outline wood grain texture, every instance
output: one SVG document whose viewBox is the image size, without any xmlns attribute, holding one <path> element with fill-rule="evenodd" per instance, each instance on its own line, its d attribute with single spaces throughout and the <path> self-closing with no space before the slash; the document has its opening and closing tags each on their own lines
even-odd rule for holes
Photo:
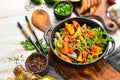
<svg viewBox="0 0 120 80">
<path fill-rule="evenodd" d="M 50 21 L 48 13 L 44 10 L 40 9 L 38 9 L 33 12 L 31 20 L 32 20 L 33 25 L 36 25 L 34 26 L 42 30 L 43 31 L 45 31 L 48 27 L 52 25 Z"/>
<path fill-rule="evenodd" d="M 120 73 L 118 72 L 107 63 L 105 59 L 101 59 L 101 60 L 91 65 L 85 66 L 71 66 L 62 62 L 56 58 L 56 57 L 51 54 L 53 53 L 50 53 L 49 56 L 50 61 L 53 66 L 58 73 L 67 80 L 119 80 L 120 78 Z"/>
<path fill-rule="evenodd" d="M 103 20 L 106 25 L 106 27 L 105 28 L 108 33 L 112 34 L 116 33 L 116 32 L 118 29 L 118 27 L 116 23 L 109 18 L 107 16 L 107 9 L 108 9 L 110 5 L 107 1 L 108 0 L 101 0 L 101 2 L 99 6 L 97 8 L 94 13 L 94 15 L 100 16 Z M 78 5 L 73 4 L 74 6 L 74 10 L 76 14 L 81 16 L 82 15 L 90 15 L 89 11 L 87 11 L 82 14 L 80 14 L 81 4 L 76 4 Z"/>
</svg>

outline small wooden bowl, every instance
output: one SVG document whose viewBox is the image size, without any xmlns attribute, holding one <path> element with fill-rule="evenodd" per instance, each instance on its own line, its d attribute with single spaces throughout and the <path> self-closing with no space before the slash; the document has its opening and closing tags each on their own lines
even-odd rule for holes
<svg viewBox="0 0 120 80">
<path fill-rule="evenodd" d="M 47 74 L 48 70 L 48 59 L 43 55 L 38 52 L 34 52 L 36 53 L 33 53 L 29 56 L 28 57 L 26 60 L 25 65 L 26 69 L 30 72 L 41 75 L 42 76 L 46 74 Z"/>
<path fill-rule="evenodd" d="M 61 1 L 59 2 L 58 2 L 54 5 L 53 10 L 54 10 L 54 14 L 57 20 L 62 20 L 66 18 L 69 18 L 72 14 L 73 10 L 73 6 L 71 2 L 67 1 Z M 70 5 L 71 7 L 71 11 L 70 9 L 69 13 L 64 14 L 60 14 L 55 11 L 57 10 L 55 10 L 58 5 L 62 3 L 65 3 Z M 61 7 L 60 7 L 61 9 L 63 8 Z M 66 8 L 67 11 L 67 6 Z M 63 7 L 65 8 L 65 6 Z M 62 12 L 61 10 L 60 12 Z M 64 10 L 65 10 L 65 9 L 64 9 Z"/>
</svg>

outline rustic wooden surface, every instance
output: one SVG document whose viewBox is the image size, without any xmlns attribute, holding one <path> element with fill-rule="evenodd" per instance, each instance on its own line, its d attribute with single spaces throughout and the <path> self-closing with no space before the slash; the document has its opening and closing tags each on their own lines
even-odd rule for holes
<svg viewBox="0 0 120 80">
<path fill-rule="evenodd" d="M 32 15 L 32 22 L 35 26 L 36 27 L 42 30 L 43 31 L 47 29 L 48 27 L 52 25 L 50 21 L 48 13 L 44 10 L 42 9 L 38 9 L 34 11 Z"/>
<path fill-rule="evenodd" d="M 60 61 L 61 60 L 56 59 L 56 57 L 51 54 L 53 53 L 50 53 L 49 56 L 50 61 L 53 66 L 58 73 L 67 80 L 120 80 L 120 73 L 116 71 L 113 67 L 110 67 L 112 66 L 108 64 L 105 59 L 101 59 L 101 60 L 91 65 L 87 66 L 71 66 Z"/>
<path fill-rule="evenodd" d="M 107 26 L 105 27 L 108 27 L 106 30 L 108 33 L 113 34 L 118 30 L 118 27 L 116 23 L 109 18 L 108 19 L 107 13 L 107 9 L 108 9 L 110 5 L 107 1 L 108 0 L 101 0 L 101 3 L 97 8 L 94 13 L 94 15 L 100 16 L 103 20 L 104 22 Z M 78 5 L 74 4 L 73 3 L 74 7 L 74 11 L 75 11 L 77 15 L 89 15 L 89 13 L 87 10 L 84 14 L 80 14 L 80 12 L 81 4 L 76 4 Z"/>
</svg>

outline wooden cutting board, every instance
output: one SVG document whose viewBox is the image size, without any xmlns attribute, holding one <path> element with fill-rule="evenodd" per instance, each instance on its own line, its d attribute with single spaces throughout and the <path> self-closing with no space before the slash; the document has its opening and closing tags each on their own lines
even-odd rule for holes
<svg viewBox="0 0 120 80">
<path fill-rule="evenodd" d="M 108 0 L 101 0 L 101 1 L 100 5 L 99 5 L 94 13 L 94 15 L 96 15 L 102 18 L 104 23 L 106 24 L 105 28 L 108 33 L 113 34 L 117 31 L 118 27 L 116 23 L 107 17 L 107 11 L 110 5 L 107 1 Z M 75 13 L 79 16 L 84 15 L 89 15 L 88 11 L 83 14 L 80 14 L 80 12 L 81 4 L 79 3 L 80 4 L 76 3 L 78 4 L 74 3 L 73 4 Z"/>
<path fill-rule="evenodd" d="M 81 66 L 78 66 L 74 67 L 76 66 L 71 66 L 62 62 L 54 57 L 51 52 L 49 55 L 49 59 L 51 63 L 57 72 L 64 78 L 66 79 L 64 80 L 120 80 L 120 73 L 116 71 L 113 67 L 110 67 L 112 66 L 108 64 L 105 59 L 101 59 L 101 60 L 91 65 L 87 66 L 83 66 L 79 67 Z"/>
</svg>

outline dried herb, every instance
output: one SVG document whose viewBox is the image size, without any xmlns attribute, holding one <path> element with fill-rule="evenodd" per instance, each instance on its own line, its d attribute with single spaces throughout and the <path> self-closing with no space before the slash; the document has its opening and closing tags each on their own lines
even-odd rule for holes
<svg viewBox="0 0 120 80">
<path fill-rule="evenodd" d="M 19 62 L 25 61 L 23 59 L 23 55 L 18 56 L 16 57 L 17 56 L 12 57 L 8 57 L 9 62 L 14 61 L 16 63 L 14 64 L 19 64 Z"/>
</svg>

